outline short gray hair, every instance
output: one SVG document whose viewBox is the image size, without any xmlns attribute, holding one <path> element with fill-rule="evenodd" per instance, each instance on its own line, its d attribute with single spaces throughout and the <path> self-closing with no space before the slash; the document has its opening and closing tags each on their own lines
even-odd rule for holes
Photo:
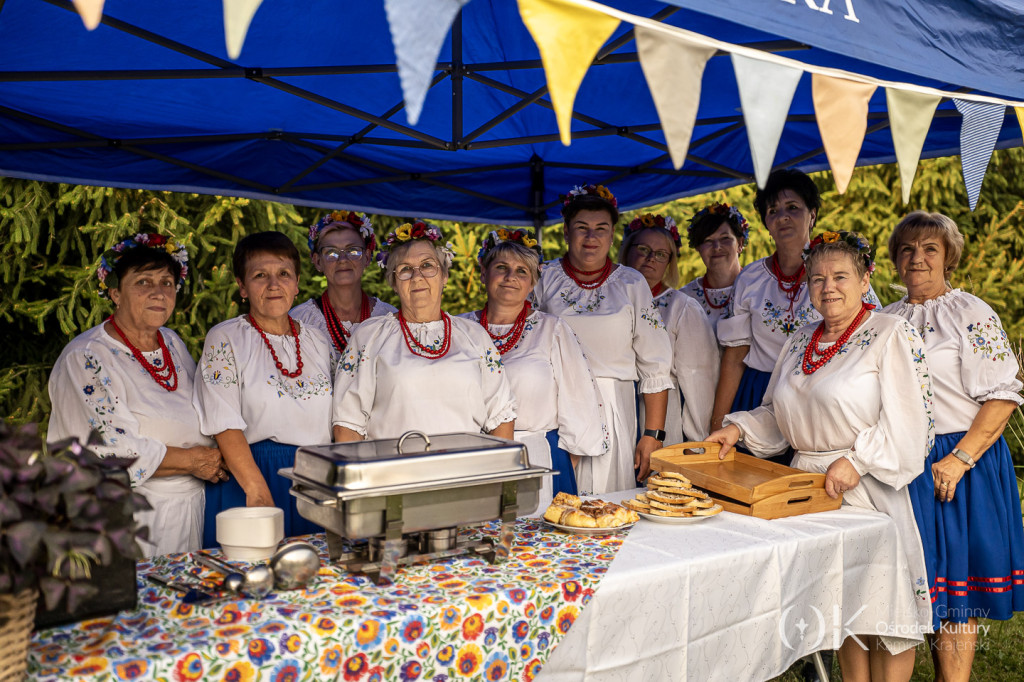
<svg viewBox="0 0 1024 682">
<path fill-rule="evenodd" d="M 388 253 L 385 268 L 384 276 L 387 283 L 394 289 L 396 280 L 395 272 L 401 259 L 412 244 L 422 241 L 424 241 L 432 246 L 442 274 L 448 276 L 450 268 L 450 264 L 448 255 L 441 243 L 421 239 L 417 239 L 400 243 L 393 246 Z"/>
</svg>

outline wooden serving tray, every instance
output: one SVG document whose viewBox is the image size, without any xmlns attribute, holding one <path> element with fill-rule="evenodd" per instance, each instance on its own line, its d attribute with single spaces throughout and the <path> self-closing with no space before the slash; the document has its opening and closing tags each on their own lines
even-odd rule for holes
<svg viewBox="0 0 1024 682">
<path fill-rule="evenodd" d="M 720 445 L 716 443 L 704 442 L 684 442 L 667 447 L 652 453 L 651 468 L 656 471 L 670 471 L 679 473 L 690 479 L 693 485 L 706 491 L 728 511 L 768 519 L 838 509 L 843 499 L 831 499 L 824 490 L 825 474 L 805 472 L 738 452 L 733 447 L 719 460 Z"/>
</svg>

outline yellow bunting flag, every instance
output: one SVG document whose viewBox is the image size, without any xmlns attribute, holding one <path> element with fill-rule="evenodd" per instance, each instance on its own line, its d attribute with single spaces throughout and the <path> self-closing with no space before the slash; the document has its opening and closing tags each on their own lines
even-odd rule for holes
<svg viewBox="0 0 1024 682">
<path fill-rule="evenodd" d="M 640 26 L 635 26 L 637 51 L 645 77 L 657 110 L 674 168 L 678 169 L 684 164 L 700 101 L 702 78 L 707 60 L 716 53 L 716 48 L 699 45 L 679 36 Z"/>
<path fill-rule="evenodd" d="M 236 59 L 240 56 L 251 21 L 263 0 L 223 0 L 223 12 L 226 47 L 229 58 Z"/>
<path fill-rule="evenodd" d="M 105 0 L 73 0 L 73 4 L 76 10 L 79 14 L 87 30 L 94 30 L 101 22 Z"/>
<path fill-rule="evenodd" d="M 876 89 L 877 85 L 826 76 L 814 73 L 812 77 L 812 93 L 818 127 L 838 192 L 842 195 L 848 187 L 866 132 L 869 100 Z"/>
<path fill-rule="evenodd" d="M 1018 119 L 1019 124 L 1022 130 L 1022 133 L 1024 133 L 1024 108 L 1020 107 L 1015 107 L 1015 111 Z"/>
<path fill-rule="evenodd" d="M 571 139 L 571 120 L 575 96 L 586 72 L 600 49 L 619 25 L 618 20 L 601 13 L 559 0 L 518 0 L 519 8 L 522 19 L 536 43 L 540 52 L 562 143 L 569 146 Z"/>
<path fill-rule="evenodd" d="M 911 189 L 923 146 L 935 111 L 941 100 L 941 96 L 893 88 L 887 88 L 886 93 L 888 113 L 895 151 L 900 173 L 903 204 L 909 201 Z"/>
</svg>

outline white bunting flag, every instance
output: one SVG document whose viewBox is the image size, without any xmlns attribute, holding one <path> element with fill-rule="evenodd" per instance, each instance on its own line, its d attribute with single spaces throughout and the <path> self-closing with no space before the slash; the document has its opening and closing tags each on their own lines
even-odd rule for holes
<svg viewBox="0 0 1024 682">
<path fill-rule="evenodd" d="M 238 58 L 242 50 L 251 21 L 263 0 L 223 0 L 223 13 L 226 47 L 229 58 L 233 60 Z"/>
<path fill-rule="evenodd" d="M 385 8 L 390 29 L 405 106 L 406 119 L 410 125 L 416 125 L 421 114 L 424 101 L 434 74 L 441 48 L 455 18 L 461 9 L 470 0 L 385 0 Z"/>
<path fill-rule="evenodd" d="M 645 77 L 656 107 L 674 168 L 679 169 L 684 163 L 694 126 L 699 105 L 703 72 L 709 58 L 717 52 L 716 48 L 696 44 L 678 36 L 636 25 L 635 34 L 638 54 Z"/>
<path fill-rule="evenodd" d="M 799 69 L 739 55 L 733 53 L 731 57 L 738 86 L 757 185 L 763 189 L 770 172 L 792 100 L 803 72 Z"/>
<path fill-rule="evenodd" d="M 963 116 L 960 138 L 962 170 L 971 210 L 975 210 L 987 168 L 1001 129 L 1005 112 L 1005 105 L 983 102 L 975 102 L 953 98 L 954 104 Z"/>
<path fill-rule="evenodd" d="M 937 95 L 893 88 L 887 88 L 886 93 L 889 121 L 900 174 L 903 204 L 909 201 L 911 189 L 923 146 L 935 111 L 942 98 Z"/>
<path fill-rule="evenodd" d="M 80 16 L 86 29 L 90 31 L 94 30 L 100 23 L 102 19 L 103 9 L 105 0 L 73 0 L 73 5 Z"/>
</svg>

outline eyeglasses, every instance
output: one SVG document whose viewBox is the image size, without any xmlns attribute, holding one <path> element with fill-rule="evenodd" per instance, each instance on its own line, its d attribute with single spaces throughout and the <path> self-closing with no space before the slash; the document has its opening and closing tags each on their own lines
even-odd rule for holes
<svg viewBox="0 0 1024 682">
<path fill-rule="evenodd" d="M 356 260 L 361 259 L 364 253 L 364 248 L 353 246 L 341 249 L 330 247 L 325 247 L 319 250 L 321 257 L 329 261 L 350 260 Z"/>
<path fill-rule="evenodd" d="M 707 239 L 697 246 L 698 249 L 708 248 L 712 250 L 723 249 L 723 250 L 731 248 L 738 240 L 731 236 L 727 236 L 719 239 Z"/>
<path fill-rule="evenodd" d="M 432 261 L 427 261 L 416 267 L 405 265 L 398 268 L 395 272 L 396 279 L 404 281 L 412 279 L 415 273 L 417 273 L 424 278 L 432 278 L 436 276 L 440 269 L 438 264 Z"/>
<path fill-rule="evenodd" d="M 649 247 L 645 245 L 635 245 L 633 248 L 643 259 L 652 258 L 657 262 L 664 263 L 669 261 L 671 257 L 671 253 L 669 251 L 661 250 L 653 250 Z"/>
</svg>

